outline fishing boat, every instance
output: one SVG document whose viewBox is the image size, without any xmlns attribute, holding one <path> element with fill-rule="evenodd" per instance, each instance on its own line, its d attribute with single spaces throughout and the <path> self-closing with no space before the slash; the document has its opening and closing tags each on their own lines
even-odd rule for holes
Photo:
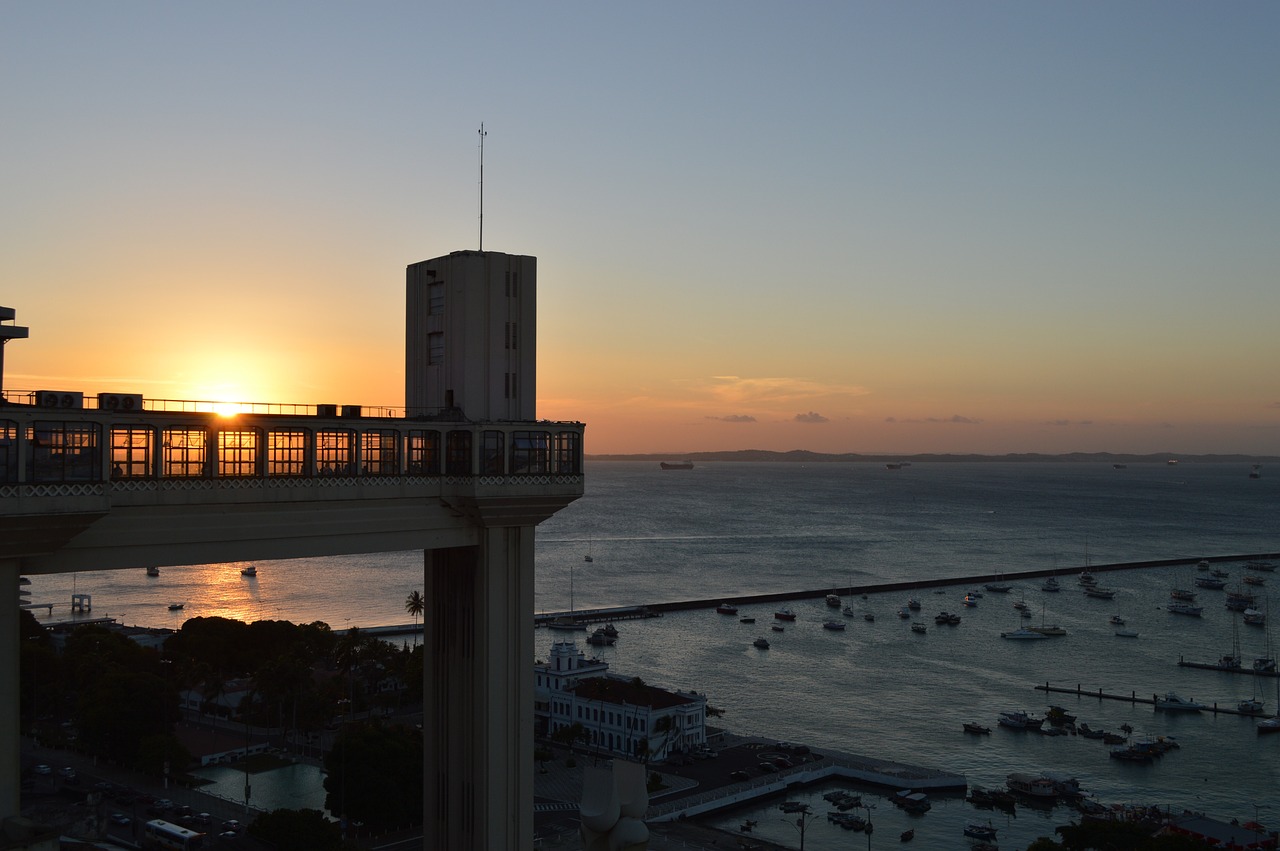
<svg viewBox="0 0 1280 851">
<path fill-rule="evenodd" d="M 1184 698 L 1171 691 L 1156 699 L 1155 704 L 1156 709 L 1171 711 L 1179 711 L 1198 712 L 1205 708 L 1204 704 L 1199 703 L 1190 698 Z"/>
<path fill-rule="evenodd" d="M 1023 773 L 1010 773 L 1006 779 L 1006 784 L 1010 791 L 1034 800 L 1049 802 L 1057 799 L 1059 794 L 1054 783 L 1047 778 Z"/>
<path fill-rule="evenodd" d="M 1060 585 L 1056 577 L 1049 577 L 1042 585 L 1042 589 L 1043 591 L 1052 593 L 1060 591 Z"/>
<path fill-rule="evenodd" d="M 184 609 L 184 603 L 180 602 L 173 602 L 168 605 L 168 609 L 171 611 L 178 611 Z"/>
<path fill-rule="evenodd" d="M 1014 729 L 1040 729 L 1044 722 L 1044 718 L 1035 718 L 1023 710 L 1001 712 L 997 719 L 999 725 Z"/>
<path fill-rule="evenodd" d="M 974 722 L 965 722 L 963 725 L 964 732 L 977 735 L 989 735 L 991 731 L 989 727 L 983 726 Z"/>
<path fill-rule="evenodd" d="M 864 620 L 868 622 L 874 622 L 875 618 L 874 614 L 870 612 L 866 612 L 863 616 Z"/>
<path fill-rule="evenodd" d="M 962 602 L 964 606 L 972 608 L 978 605 L 976 596 L 971 592 L 965 595 Z"/>
<path fill-rule="evenodd" d="M 1265 584 L 1265 578 L 1263 577 L 1249 574 L 1242 577 L 1242 581 L 1246 584 L 1254 586 L 1260 586 Z"/>
<path fill-rule="evenodd" d="M 843 607 L 841 611 L 842 615 L 846 617 L 854 617 L 856 613 L 851 606 L 846 604 Z"/>
<path fill-rule="evenodd" d="M 965 825 L 963 829 L 963 835 L 967 837 L 982 840 L 992 840 L 996 838 L 997 834 L 997 829 L 989 823 L 985 825 L 972 822 Z"/>
<path fill-rule="evenodd" d="M 740 623 L 747 624 L 753 624 L 756 622 L 756 618 L 751 616 L 744 616 L 739 619 Z"/>
<path fill-rule="evenodd" d="M 1114 598 L 1116 592 L 1114 590 L 1094 585 L 1086 587 L 1083 592 L 1085 596 L 1098 599 L 1110 599 Z"/>
<path fill-rule="evenodd" d="M 1259 626 L 1264 626 L 1266 622 L 1266 614 L 1262 611 L 1252 608 L 1248 608 L 1242 614 L 1242 618 L 1245 624 Z"/>
<path fill-rule="evenodd" d="M 1170 599 L 1188 601 L 1194 601 L 1196 597 L 1195 592 L 1180 588 L 1173 588 L 1170 592 Z"/>
<path fill-rule="evenodd" d="M 830 593 L 826 595 L 825 600 L 827 606 L 833 608 L 841 608 L 841 598 L 836 593 Z"/>
<path fill-rule="evenodd" d="M 257 576 L 257 570 L 255 565 L 250 565 L 240 570 L 241 577 L 254 578 Z"/>
<path fill-rule="evenodd" d="M 774 613 L 775 619 L 785 621 L 795 621 L 797 617 L 793 611 L 789 609 L 782 609 Z"/>
<path fill-rule="evenodd" d="M 1135 630 L 1129 629 L 1118 629 L 1113 632 L 1116 637 L 1135 638 L 1139 638 L 1139 633 Z"/>
<path fill-rule="evenodd" d="M 1203 607 L 1180 601 L 1173 600 L 1165 608 L 1171 613 L 1179 614 L 1198 617 L 1202 615 Z"/>
<path fill-rule="evenodd" d="M 719 604 L 716 608 L 716 612 L 720 614 L 729 615 L 734 615 L 738 613 L 738 607 L 727 602 Z"/>
<path fill-rule="evenodd" d="M 762 637 L 757 637 L 753 642 L 753 646 L 759 649 L 769 649 L 770 645 L 766 639 Z"/>
<path fill-rule="evenodd" d="M 1275 572 L 1275 564 L 1270 562 L 1251 560 L 1246 563 L 1245 568 L 1246 570 L 1266 572 Z"/>
<path fill-rule="evenodd" d="M 776 632 L 784 632 L 785 628 L 782 624 L 778 623 L 773 623 L 771 626 L 771 631 Z"/>
<path fill-rule="evenodd" d="M 1121 616 L 1117 615 L 1110 616 L 1109 623 L 1116 625 L 1125 625 L 1125 620 Z"/>
<path fill-rule="evenodd" d="M 913 622 L 911 626 L 911 631 L 918 634 L 923 634 L 927 632 L 927 628 L 925 624 L 921 622 Z"/>
<path fill-rule="evenodd" d="M 841 621 L 827 621 L 823 623 L 823 629 L 834 631 L 843 631 L 847 628 L 845 622 Z"/>
<path fill-rule="evenodd" d="M 161 574 L 158 567 L 151 566 L 146 568 L 145 572 L 147 577 L 157 577 Z"/>
<path fill-rule="evenodd" d="M 1214 590 L 1220 590 L 1224 588 L 1226 583 L 1221 579 L 1208 576 L 1202 576 L 1195 578 L 1194 583 L 1199 587 Z"/>
<path fill-rule="evenodd" d="M 612 636 L 608 634 L 603 627 L 597 629 L 585 640 L 590 644 L 598 646 L 611 646 L 615 644 L 617 639 L 616 631 Z"/>
</svg>

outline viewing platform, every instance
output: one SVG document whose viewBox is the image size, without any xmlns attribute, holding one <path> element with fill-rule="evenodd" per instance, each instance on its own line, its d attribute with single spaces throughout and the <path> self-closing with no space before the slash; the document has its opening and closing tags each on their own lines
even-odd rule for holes
<svg viewBox="0 0 1280 851">
<path fill-rule="evenodd" d="M 230 404 L 149 399 L 130 394 L 42 391 L 22 394 L 7 392 L 0 401 L 0 559 L 21 559 L 26 573 L 144 566 L 470 545 L 472 527 L 535 525 L 583 494 L 583 423 L 540 421 L 471 421 L 456 409 L 397 410 L 349 405 Z"/>
</svg>

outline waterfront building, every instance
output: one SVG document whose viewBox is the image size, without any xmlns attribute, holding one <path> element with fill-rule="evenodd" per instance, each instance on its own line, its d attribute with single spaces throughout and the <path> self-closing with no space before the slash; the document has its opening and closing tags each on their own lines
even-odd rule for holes
<svg viewBox="0 0 1280 851">
<path fill-rule="evenodd" d="M 706 696 L 694 692 L 672 691 L 646 684 L 638 678 L 630 678 L 609 672 L 607 663 L 597 659 L 589 659 L 570 641 L 557 641 L 553 645 L 549 663 L 535 665 L 535 712 L 539 731 L 551 735 L 574 724 L 580 724 L 586 737 L 584 744 L 597 751 L 624 757 L 661 761 L 673 753 L 689 751 L 706 745 Z"/>
</svg>

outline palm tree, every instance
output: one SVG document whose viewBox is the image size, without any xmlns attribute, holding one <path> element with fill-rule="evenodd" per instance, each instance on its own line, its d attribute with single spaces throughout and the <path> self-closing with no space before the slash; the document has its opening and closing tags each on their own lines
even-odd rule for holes
<svg viewBox="0 0 1280 851">
<path fill-rule="evenodd" d="M 425 599 L 419 590 L 413 590 L 406 599 L 405 604 L 405 611 L 414 617 L 414 626 L 416 631 L 417 619 L 425 612 Z"/>
</svg>

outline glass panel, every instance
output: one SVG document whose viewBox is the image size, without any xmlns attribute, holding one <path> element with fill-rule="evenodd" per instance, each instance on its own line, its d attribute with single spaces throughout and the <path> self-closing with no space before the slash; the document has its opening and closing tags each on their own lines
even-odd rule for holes
<svg viewBox="0 0 1280 851">
<path fill-rule="evenodd" d="M 361 472 L 366 475 L 394 475 L 398 473 L 398 433 L 393 430 L 378 430 L 361 433 L 362 448 L 361 453 Z"/>
<path fill-rule="evenodd" d="M 316 467 L 319 475 L 328 476 L 336 475 L 343 476 L 351 474 L 353 458 L 353 434 L 349 431 L 321 431 L 316 434 Z"/>
<path fill-rule="evenodd" d="M 258 476 L 258 431 L 253 429 L 246 430 L 226 430 L 218 432 L 218 475 L 222 477 Z"/>
<path fill-rule="evenodd" d="M 472 435 L 470 431 L 455 430 L 447 433 L 446 440 L 446 475 L 472 475 L 471 453 L 472 445 Z"/>
<path fill-rule="evenodd" d="M 18 428 L 16 421 L 0 420 L 0 482 L 16 482 L 18 478 L 17 446 Z"/>
<path fill-rule="evenodd" d="M 550 468 L 550 456 L 551 434 L 544 432 L 519 431 L 511 433 L 511 458 L 510 471 L 511 475 L 530 474 L 547 474 Z"/>
<path fill-rule="evenodd" d="M 297 431 L 269 431 L 267 437 L 267 476 L 305 476 L 306 440 L 306 431 Z"/>
<path fill-rule="evenodd" d="M 30 445 L 29 480 L 34 482 L 95 481 L 102 479 L 97 424 L 48 421 L 36 421 L 27 434 Z"/>
<path fill-rule="evenodd" d="M 441 439 L 440 432 L 432 430 L 414 430 L 409 432 L 408 443 L 408 473 L 412 475 L 436 475 L 440 474 L 441 454 Z"/>
<path fill-rule="evenodd" d="M 581 474 L 581 434 L 577 432 L 558 432 L 555 436 L 553 464 L 554 472 L 558 474 L 571 475 Z"/>
<path fill-rule="evenodd" d="M 144 478 L 152 475 L 151 465 L 154 430 L 149 426 L 135 425 L 112 425 L 111 430 L 111 478 Z"/>
<path fill-rule="evenodd" d="M 505 472 L 503 466 L 504 458 L 504 435 L 501 431 L 487 430 L 482 433 L 481 460 L 481 475 L 501 475 Z"/>
<path fill-rule="evenodd" d="M 163 433 L 162 450 L 162 475 L 166 477 L 198 477 L 204 474 L 206 451 L 206 434 L 202 428 L 166 428 Z"/>
</svg>

